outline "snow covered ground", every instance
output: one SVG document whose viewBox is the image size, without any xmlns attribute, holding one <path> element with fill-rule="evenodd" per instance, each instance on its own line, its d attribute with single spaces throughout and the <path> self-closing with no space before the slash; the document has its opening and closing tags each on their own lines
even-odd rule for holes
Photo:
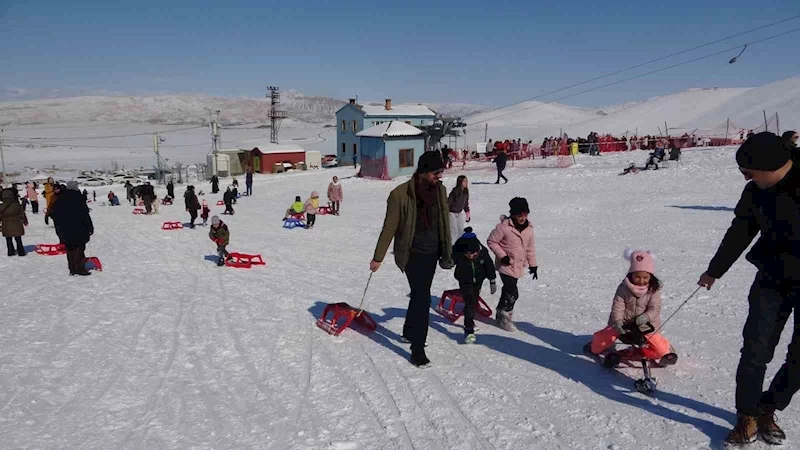
<svg viewBox="0 0 800 450">
<path fill-rule="evenodd" d="M 255 196 L 239 200 L 234 217 L 224 218 L 231 230 L 231 251 L 261 253 L 269 265 L 248 270 L 215 267 L 207 229 L 160 231 L 161 222 L 188 218 L 181 205 L 161 207 L 159 216 L 133 216 L 130 207 L 94 207 L 95 234 L 88 253 L 100 257 L 105 270 L 86 278 L 68 277 L 65 257 L 0 258 L 4 294 L 0 299 L 0 434 L 3 448 L 526 449 L 716 449 L 734 421 L 734 379 L 753 268 L 742 259 L 711 292 L 702 291 L 664 329 L 681 356 L 677 367 L 655 370 L 660 390 L 651 398 L 632 391 L 638 370 L 607 371 L 582 354 L 581 347 L 607 320 L 612 296 L 628 267 L 620 255 L 627 246 L 649 248 L 657 254 L 657 273 L 665 281 L 664 320 L 693 290 L 733 216 L 731 211 L 744 184 L 730 149 L 685 151 L 683 166 L 617 177 L 630 158 L 644 164 L 645 152 L 579 158 L 576 168 L 546 169 L 519 163 L 507 171 L 508 185 L 494 185 L 494 172 L 488 167 L 465 171 L 471 180 L 472 225 L 483 242 L 513 196 L 526 196 L 531 204 L 540 265 L 540 280 L 522 279 L 516 315 L 519 331 L 511 334 L 484 322 L 476 346 L 461 346 L 462 328 L 431 311 L 428 355 L 435 365 L 423 371 L 407 363 L 408 347 L 399 342 L 409 292 L 405 278 L 390 261 L 373 276 L 365 307 L 380 326 L 371 334 L 354 327 L 335 339 L 313 325 L 326 303 L 360 301 L 389 191 L 403 180 L 384 182 L 349 178 L 353 169 L 304 172 L 256 179 Z M 279 219 L 295 196 L 324 191 L 332 175 L 343 177 L 345 199 L 340 217 L 320 216 L 314 230 L 284 230 Z M 55 233 L 34 216 L 24 238 L 27 245 L 55 242 Z M 778 417 L 793 442 L 800 442 L 800 418 L 797 402 Z M 438 270 L 433 295 L 457 286 L 450 272 Z M 786 334 L 767 375 L 772 376 L 784 357 Z M 452 171 L 444 179 L 450 189 L 461 172 Z M 498 296 L 483 295 L 494 309 Z M 212 206 L 221 197 L 205 195 Z"/>
</svg>

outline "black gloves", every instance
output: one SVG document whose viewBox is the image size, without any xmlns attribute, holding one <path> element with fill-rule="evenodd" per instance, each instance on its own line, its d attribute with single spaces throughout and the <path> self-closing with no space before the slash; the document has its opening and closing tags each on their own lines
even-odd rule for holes
<svg viewBox="0 0 800 450">
<path fill-rule="evenodd" d="M 504 256 L 500 261 L 501 265 L 509 265 L 511 264 L 510 257 L 508 256 Z"/>
<path fill-rule="evenodd" d="M 533 276 L 533 280 L 537 280 L 538 278 L 538 266 L 533 266 L 535 267 L 529 267 L 529 273 Z"/>
</svg>

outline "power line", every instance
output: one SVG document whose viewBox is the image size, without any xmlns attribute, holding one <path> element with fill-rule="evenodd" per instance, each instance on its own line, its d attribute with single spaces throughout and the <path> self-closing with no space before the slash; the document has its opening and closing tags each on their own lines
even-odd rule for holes
<svg viewBox="0 0 800 450">
<path fill-rule="evenodd" d="M 744 45 L 752 45 L 787 35 L 796 32 L 800 31 L 800 27 L 782 33 L 758 40 L 750 42 L 713 53 L 682 62 L 667 66 L 644 73 L 609 83 L 545 102 L 543 102 L 524 108 L 513 110 L 500 115 L 469 124 L 468 127 L 477 125 L 523 111 L 553 103 L 566 99 L 612 86 L 674 68 L 723 54 L 738 49 Z M 523 100 L 525 101 L 515 103 L 504 108 L 506 108 L 523 103 L 531 100 Z"/>
<path fill-rule="evenodd" d="M 667 55 L 612 72 L 574 84 L 548 92 L 517 102 L 498 108 L 496 110 L 504 109 L 515 105 L 534 100 L 556 93 L 560 92 L 619 74 L 676 56 L 713 45 L 722 42 L 790 21 L 800 18 L 800 13 L 798 15 L 732 35 L 713 41 Z M 470 117 L 474 117 L 482 114 L 476 114 Z M 734 48 L 742 47 L 740 45 Z M 483 114 L 490 114 L 491 112 Z"/>
<path fill-rule="evenodd" d="M 9 136 L 10 139 L 20 139 L 43 140 L 59 140 L 63 141 L 74 140 L 94 140 L 131 137 L 148 136 L 152 136 L 153 132 L 147 132 L 141 133 L 119 135 L 97 136 L 77 137 L 73 136 L 59 137 L 31 137 Z M 190 127 L 172 130 L 163 131 L 157 132 L 160 134 L 172 133 L 197 129 L 206 128 L 203 126 L 193 126 L 195 127 Z"/>
</svg>

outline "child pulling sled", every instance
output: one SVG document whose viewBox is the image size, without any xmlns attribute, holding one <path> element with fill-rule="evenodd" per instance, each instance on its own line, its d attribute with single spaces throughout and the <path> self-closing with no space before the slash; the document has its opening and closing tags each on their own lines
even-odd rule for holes
<svg viewBox="0 0 800 450">
<path fill-rule="evenodd" d="M 223 266 L 225 262 L 230 256 L 226 248 L 229 243 L 230 234 L 227 225 L 220 220 L 218 216 L 213 216 L 211 220 L 212 224 L 209 233 L 209 238 L 217 244 L 217 249 L 218 259 L 217 266 Z"/>
<path fill-rule="evenodd" d="M 488 251 L 480 242 L 470 226 L 464 229 L 464 233 L 455 243 L 453 247 L 453 257 L 455 264 L 454 276 L 459 283 L 459 288 L 464 301 L 464 343 L 471 344 L 476 341 L 474 320 L 476 307 L 484 279 L 489 279 L 491 295 L 497 292 L 496 279 L 496 271 Z"/>
</svg>

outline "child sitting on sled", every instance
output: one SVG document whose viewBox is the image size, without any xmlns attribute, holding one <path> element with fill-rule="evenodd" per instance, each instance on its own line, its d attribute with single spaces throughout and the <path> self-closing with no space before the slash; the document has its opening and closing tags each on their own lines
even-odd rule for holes
<svg viewBox="0 0 800 450">
<path fill-rule="evenodd" d="M 453 247 L 453 257 L 455 264 L 454 276 L 459 283 L 459 287 L 464 303 L 464 330 L 465 336 L 464 343 L 471 344 L 476 341 L 474 321 L 475 311 L 482 286 L 484 280 L 489 279 L 490 285 L 490 293 L 495 294 L 497 290 L 496 279 L 496 269 L 487 249 L 481 243 L 470 226 L 464 229 L 464 233 L 455 243 Z"/>
<path fill-rule="evenodd" d="M 654 259 L 649 252 L 639 250 L 635 251 L 626 250 L 625 257 L 630 260 L 629 272 L 617 289 L 613 302 L 607 328 L 594 333 L 591 343 L 585 347 L 593 354 L 598 355 L 613 347 L 618 338 L 622 343 L 627 343 L 625 326 L 635 325 L 641 328 L 649 322 L 657 331 L 661 325 L 660 313 L 661 309 L 661 292 L 662 284 L 654 274 L 655 270 Z M 659 361 L 660 365 L 671 365 L 677 361 L 677 356 L 672 349 L 669 341 L 660 334 L 652 333 L 646 336 L 647 342 L 642 348 L 642 354 L 648 360 Z"/>
<path fill-rule="evenodd" d="M 283 220 L 285 220 L 291 216 L 296 214 L 300 214 L 304 212 L 305 208 L 304 204 L 302 201 L 300 196 L 296 196 L 294 203 L 287 210 Z"/>
<path fill-rule="evenodd" d="M 202 226 L 203 225 L 204 227 L 207 223 L 210 213 L 210 208 L 209 208 L 206 200 L 202 200 L 202 208 L 201 217 L 203 220 Z"/>
<path fill-rule="evenodd" d="M 217 253 L 219 258 L 216 266 L 223 266 L 229 257 L 229 254 L 225 247 L 229 244 L 230 234 L 227 225 L 220 220 L 218 216 L 213 216 L 211 220 L 212 224 L 209 233 L 209 238 L 217 244 Z"/>
</svg>

